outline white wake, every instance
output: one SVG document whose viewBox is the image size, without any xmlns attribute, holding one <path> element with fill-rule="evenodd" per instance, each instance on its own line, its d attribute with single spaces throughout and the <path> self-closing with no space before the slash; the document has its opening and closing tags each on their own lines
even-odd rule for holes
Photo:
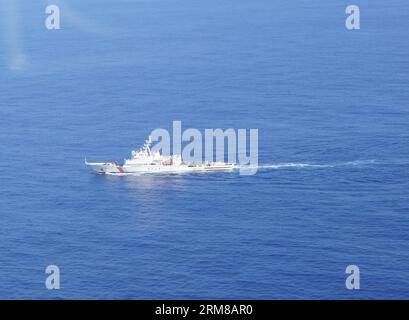
<svg viewBox="0 0 409 320">
<path fill-rule="evenodd" d="M 327 164 L 319 163 L 296 163 L 292 162 L 286 163 L 264 164 L 257 165 L 251 168 L 264 169 L 275 169 L 298 168 L 330 168 L 346 166 L 362 166 L 374 164 L 379 163 L 375 160 L 355 160 L 353 161 L 342 162 L 326 163 Z M 239 164 L 238 168 L 250 168 L 247 166 L 240 166 Z"/>
</svg>

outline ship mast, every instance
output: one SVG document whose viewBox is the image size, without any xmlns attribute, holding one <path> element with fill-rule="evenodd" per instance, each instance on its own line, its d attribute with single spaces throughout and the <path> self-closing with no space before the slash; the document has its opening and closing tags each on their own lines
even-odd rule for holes
<svg viewBox="0 0 409 320">
<path fill-rule="evenodd" d="M 143 149 L 145 153 L 149 156 L 151 156 L 151 153 L 150 146 L 152 143 L 152 139 L 150 135 L 149 134 L 148 140 L 145 141 L 144 147 Z"/>
</svg>

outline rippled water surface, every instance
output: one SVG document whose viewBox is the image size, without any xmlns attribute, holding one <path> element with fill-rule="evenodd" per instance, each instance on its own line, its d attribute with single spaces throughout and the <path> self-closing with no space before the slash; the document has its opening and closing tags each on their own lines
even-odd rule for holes
<svg viewBox="0 0 409 320">
<path fill-rule="evenodd" d="M 50 31 L 44 28 L 44 2 L 3 1 L 0 60 L 0 298 L 128 298 L 132 299 L 231 298 L 311 298 L 409 298 L 409 230 L 408 209 L 409 149 L 408 145 L 409 95 L 409 13 L 407 0 L 361 1 L 361 31 L 347 31 L 344 25 L 346 1 L 215 1 L 124 1 L 53 1 L 61 5 L 62 30 Z M 171 128 L 172 120 L 181 120 L 183 128 L 259 128 L 259 170 L 255 176 L 240 176 L 237 172 L 221 173 L 124 177 L 97 176 L 83 168 L 84 157 L 95 161 L 122 160 L 156 128 Z M 361 291 L 345 290 L 345 268 L 354 263 L 361 269 Z M 61 271 L 61 290 L 45 290 L 46 265 L 57 264 Z"/>
</svg>

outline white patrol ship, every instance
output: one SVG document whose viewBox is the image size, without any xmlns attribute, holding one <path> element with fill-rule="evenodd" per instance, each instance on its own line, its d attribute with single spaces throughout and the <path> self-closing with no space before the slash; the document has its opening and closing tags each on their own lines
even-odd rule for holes
<svg viewBox="0 0 409 320">
<path fill-rule="evenodd" d="M 149 139 L 145 141 L 144 145 L 139 151 L 132 151 L 132 159 L 125 159 L 123 166 L 115 162 L 93 163 L 85 161 L 85 165 L 99 174 L 120 175 L 125 175 L 135 173 L 170 173 L 191 172 L 220 171 L 231 170 L 235 168 L 236 165 L 222 162 L 208 162 L 200 164 L 189 164 L 183 163 L 180 155 L 175 155 L 168 157 L 161 155 L 160 152 L 151 152 L 151 146 L 152 142 L 150 135 Z"/>
</svg>

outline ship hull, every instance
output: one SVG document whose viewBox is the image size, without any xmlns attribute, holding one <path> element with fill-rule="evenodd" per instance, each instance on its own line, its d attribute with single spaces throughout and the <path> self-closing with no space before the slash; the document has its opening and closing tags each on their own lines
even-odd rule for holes
<svg viewBox="0 0 409 320">
<path fill-rule="evenodd" d="M 91 163 L 85 162 L 86 166 L 94 171 L 99 174 L 124 174 L 126 173 L 124 169 L 119 165 L 115 163 Z"/>
<path fill-rule="evenodd" d="M 232 170 L 236 167 L 232 164 L 223 164 L 201 165 L 196 165 L 192 166 L 186 165 L 157 165 L 121 166 L 115 163 L 90 163 L 86 162 L 86 166 L 99 174 L 118 175 L 124 175 L 136 173 L 140 174 L 147 173 L 178 173 L 199 172 L 222 171 L 227 171 Z"/>
<path fill-rule="evenodd" d="M 200 165 L 195 166 L 181 165 L 170 165 L 166 166 L 162 165 L 153 165 L 149 166 L 143 166 L 139 167 L 125 166 L 123 167 L 126 173 L 167 173 L 198 172 L 219 171 L 223 171 L 235 169 L 233 165 L 216 165 L 212 166 Z"/>
</svg>

